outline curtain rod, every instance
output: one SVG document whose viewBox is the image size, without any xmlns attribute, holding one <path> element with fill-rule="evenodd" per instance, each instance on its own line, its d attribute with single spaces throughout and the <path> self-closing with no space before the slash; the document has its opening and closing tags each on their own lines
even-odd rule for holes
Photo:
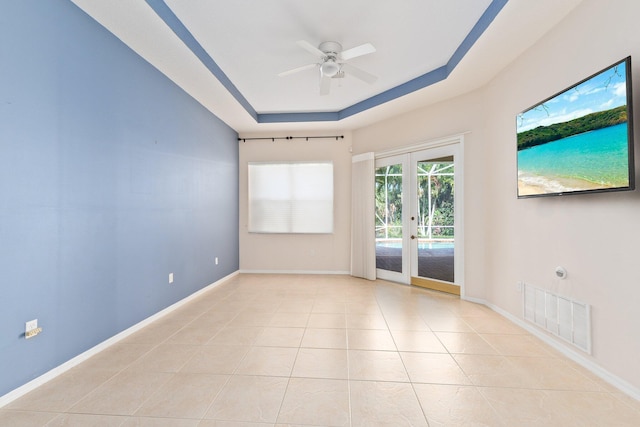
<svg viewBox="0 0 640 427">
<path fill-rule="evenodd" d="M 304 136 L 300 137 L 296 136 L 296 137 L 292 136 L 272 137 L 262 137 L 246 138 L 242 138 L 238 137 L 238 141 L 246 142 L 252 140 L 270 140 L 273 142 L 276 140 L 280 140 L 282 139 L 287 140 L 300 139 L 304 139 L 308 141 L 310 139 L 334 139 L 338 140 L 340 139 L 344 139 L 344 135 L 334 135 L 332 136 L 308 136 L 304 137 Z"/>
</svg>

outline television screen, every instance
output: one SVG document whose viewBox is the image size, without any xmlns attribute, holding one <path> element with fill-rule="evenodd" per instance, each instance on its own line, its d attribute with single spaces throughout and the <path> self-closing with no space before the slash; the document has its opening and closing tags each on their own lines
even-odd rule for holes
<svg viewBox="0 0 640 427">
<path fill-rule="evenodd" d="M 634 189 L 634 177 L 631 74 L 631 58 L 627 58 L 619 62 L 524 111 L 517 116 L 517 152 L 518 198 L 597 192 L 630 190 Z"/>
</svg>

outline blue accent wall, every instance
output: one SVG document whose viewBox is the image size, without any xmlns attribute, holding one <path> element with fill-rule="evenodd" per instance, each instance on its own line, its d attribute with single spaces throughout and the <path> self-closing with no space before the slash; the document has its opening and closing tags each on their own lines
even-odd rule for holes
<svg viewBox="0 0 640 427">
<path fill-rule="evenodd" d="M 31 1 L 3 1 L 0 26 L 0 396 L 7 393 L 198 290 L 238 270 L 238 134 L 226 125 L 68 0 Z M 24 322 L 37 318 L 44 332 L 29 340 L 24 339 Z M 168 273 L 174 273 L 174 284 L 168 284 Z"/>
</svg>

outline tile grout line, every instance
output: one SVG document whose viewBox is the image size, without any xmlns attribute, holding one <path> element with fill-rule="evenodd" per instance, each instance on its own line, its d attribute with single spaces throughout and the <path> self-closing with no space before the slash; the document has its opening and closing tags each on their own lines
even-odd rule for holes
<svg viewBox="0 0 640 427">
<path fill-rule="evenodd" d="M 352 382 L 351 377 L 350 354 L 349 335 L 347 327 L 347 323 L 346 312 L 345 314 L 345 334 L 346 346 L 347 380 L 348 403 L 349 417 L 349 426 L 353 426 L 353 417 L 352 394 L 352 390 L 351 386 Z M 346 305 L 344 310 L 346 311 Z"/>
<path fill-rule="evenodd" d="M 427 426 L 428 427 L 430 426 L 430 424 L 422 403 L 419 398 L 415 389 L 414 383 L 410 376 L 404 360 L 401 355 L 398 346 L 396 339 L 391 332 L 386 316 L 384 316 L 384 311 L 380 308 L 388 330 L 394 343 L 398 357 L 399 357 L 412 390 L 415 398 L 419 406 Z"/>
</svg>

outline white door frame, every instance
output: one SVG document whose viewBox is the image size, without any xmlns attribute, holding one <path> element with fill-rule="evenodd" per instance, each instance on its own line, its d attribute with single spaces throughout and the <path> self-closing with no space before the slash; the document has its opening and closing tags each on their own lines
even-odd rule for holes
<svg viewBox="0 0 640 427">
<path fill-rule="evenodd" d="M 417 257 L 417 240 L 411 241 L 410 236 L 417 233 L 417 221 L 411 221 L 409 217 L 417 215 L 416 198 L 412 196 L 417 192 L 417 175 L 414 170 L 419 156 L 420 160 L 434 159 L 446 156 L 453 155 L 455 167 L 454 172 L 455 187 L 454 208 L 455 241 L 454 252 L 454 284 L 460 287 L 460 295 L 464 298 L 464 137 L 464 133 L 445 138 L 405 147 L 375 153 L 376 167 L 392 164 L 403 163 L 403 200 L 410 200 L 409 211 L 403 210 L 403 229 L 410 232 L 403 232 L 403 273 L 397 273 L 384 270 L 377 270 L 378 278 L 409 284 L 412 275 L 417 276 L 417 259 L 409 261 L 412 256 Z"/>
<path fill-rule="evenodd" d="M 410 153 L 410 170 L 411 175 L 409 200 L 411 205 L 410 214 L 413 217 L 417 217 L 418 211 L 418 201 L 416 196 L 418 187 L 417 164 L 419 161 L 436 159 L 444 157 L 453 156 L 454 160 L 454 226 L 455 233 L 454 256 L 454 280 L 453 284 L 461 287 L 461 280 L 463 277 L 463 263 L 460 258 L 463 252 L 463 233 L 459 228 L 463 223 L 463 217 L 460 202 L 463 196 L 462 175 L 463 168 L 459 158 L 461 149 L 460 144 L 451 144 L 415 151 Z M 410 239 L 411 251 L 411 277 L 418 277 L 418 239 Z M 418 221 L 411 221 L 411 225 L 410 235 L 418 236 L 417 225 Z M 431 280 L 435 279 L 427 278 Z"/>
</svg>

